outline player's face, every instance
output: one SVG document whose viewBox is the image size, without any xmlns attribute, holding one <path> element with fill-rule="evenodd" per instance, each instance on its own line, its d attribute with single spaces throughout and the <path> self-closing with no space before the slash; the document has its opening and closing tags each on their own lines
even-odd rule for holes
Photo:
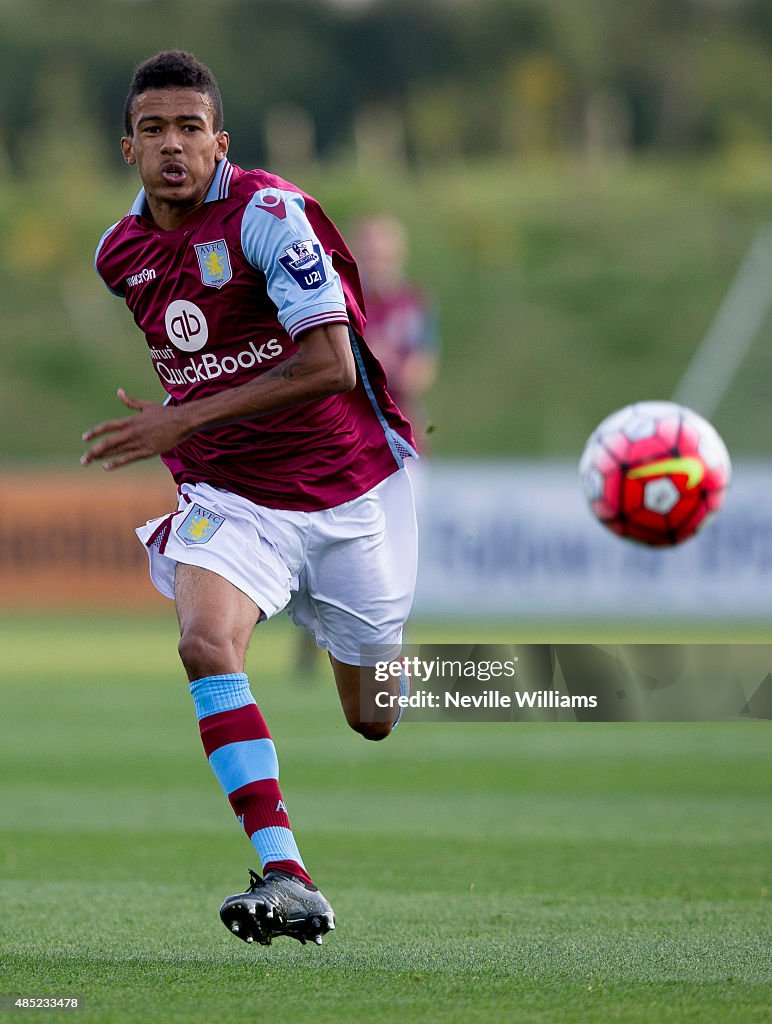
<svg viewBox="0 0 772 1024">
<path fill-rule="evenodd" d="M 161 209 L 188 212 L 203 201 L 216 169 L 216 163 L 226 156 L 229 141 L 226 131 L 215 132 L 213 126 L 214 111 L 210 99 L 194 89 L 182 88 L 148 90 L 137 97 L 132 108 L 132 136 L 121 139 L 122 150 L 127 163 L 136 165 L 154 216 Z"/>
</svg>

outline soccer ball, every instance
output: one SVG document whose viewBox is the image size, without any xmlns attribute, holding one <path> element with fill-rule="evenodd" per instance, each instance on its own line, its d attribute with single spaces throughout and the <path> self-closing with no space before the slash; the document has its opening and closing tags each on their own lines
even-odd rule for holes
<svg viewBox="0 0 772 1024">
<path fill-rule="evenodd" d="M 671 402 L 647 401 L 627 406 L 604 419 L 587 441 L 579 466 L 582 487 L 591 509 L 601 523 L 616 534 L 633 541 L 653 546 L 676 545 L 689 538 L 705 525 L 720 507 L 731 478 L 731 463 L 726 447 L 715 429 L 703 418 L 691 410 Z"/>
</svg>

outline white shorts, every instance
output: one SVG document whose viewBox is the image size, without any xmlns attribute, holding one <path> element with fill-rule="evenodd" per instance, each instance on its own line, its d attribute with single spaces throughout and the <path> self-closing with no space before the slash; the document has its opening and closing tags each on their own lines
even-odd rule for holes
<svg viewBox="0 0 772 1024">
<path fill-rule="evenodd" d="M 182 485 L 178 511 L 149 522 L 136 531 L 149 553 L 151 578 L 158 591 L 173 600 L 176 562 L 203 567 L 225 578 L 254 601 L 266 619 L 285 609 L 293 621 L 314 633 L 318 645 L 346 664 L 374 664 L 377 659 L 399 655 L 403 627 L 412 603 L 417 569 L 417 528 L 411 483 L 405 468 L 398 470 L 364 495 L 330 509 L 312 512 L 278 510 L 254 504 L 248 499 L 206 484 Z M 388 645 L 394 652 L 362 659 L 362 644 Z"/>
</svg>

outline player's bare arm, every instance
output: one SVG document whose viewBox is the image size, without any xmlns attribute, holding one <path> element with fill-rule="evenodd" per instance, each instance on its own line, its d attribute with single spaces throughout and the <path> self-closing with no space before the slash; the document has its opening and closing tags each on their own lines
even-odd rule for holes
<svg viewBox="0 0 772 1024">
<path fill-rule="evenodd" d="M 312 329 L 302 336 L 298 351 L 279 364 L 248 383 L 180 406 L 170 406 L 131 397 L 121 388 L 118 392 L 119 400 L 140 415 L 106 421 L 91 428 L 82 435 L 85 443 L 101 437 L 80 459 L 83 465 L 106 458 L 103 468 L 109 471 L 165 452 L 197 431 L 222 424 L 251 418 L 352 389 L 356 382 L 356 372 L 346 325 L 328 324 Z"/>
</svg>

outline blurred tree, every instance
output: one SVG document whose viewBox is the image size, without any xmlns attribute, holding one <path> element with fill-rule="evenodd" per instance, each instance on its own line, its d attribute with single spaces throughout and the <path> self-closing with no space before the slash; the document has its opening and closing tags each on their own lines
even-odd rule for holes
<svg viewBox="0 0 772 1024">
<path fill-rule="evenodd" d="M 555 150 L 629 144 L 635 149 L 695 150 L 767 132 L 772 118 L 770 50 L 772 27 L 769 0 L 582 0 L 406 0 L 215 0 L 193 5 L 187 0 L 78 0 L 64 5 L 53 0 L 0 3 L 0 112 L 8 158 L 16 175 L 31 172 L 26 147 L 45 119 L 36 84 L 45 70 L 63 75 L 63 93 L 79 75 L 83 109 L 100 141 L 89 143 L 98 159 L 120 136 L 123 99 L 133 64 L 158 49 L 176 47 L 194 50 L 215 69 L 224 92 L 227 123 L 234 137 L 234 157 L 244 165 L 264 162 L 277 143 L 276 109 L 303 111 L 303 146 L 325 160 L 362 145 L 375 111 L 385 112 L 392 157 L 401 161 L 405 151 L 425 161 L 522 149 Z M 610 133 L 603 130 L 606 116 L 616 122 Z"/>
<path fill-rule="evenodd" d="M 553 152 L 566 142 L 562 132 L 564 120 L 563 113 L 565 109 L 569 91 L 569 79 L 562 65 L 552 54 L 535 52 L 514 63 L 506 76 L 504 138 L 509 140 L 512 149 L 520 153 Z"/>
</svg>

